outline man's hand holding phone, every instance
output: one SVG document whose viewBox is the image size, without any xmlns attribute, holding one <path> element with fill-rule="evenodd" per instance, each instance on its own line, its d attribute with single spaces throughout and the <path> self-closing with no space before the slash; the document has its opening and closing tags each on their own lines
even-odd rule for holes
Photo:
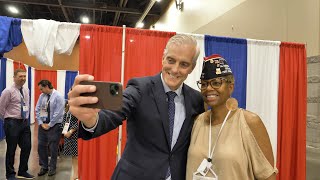
<svg viewBox="0 0 320 180">
<path fill-rule="evenodd" d="M 100 110 L 101 109 L 84 107 L 81 105 L 88 104 L 94 104 L 98 102 L 98 97 L 88 96 L 80 96 L 80 94 L 87 93 L 92 93 L 96 91 L 96 86 L 94 85 L 81 85 L 80 82 L 85 81 L 93 81 L 94 77 L 90 75 L 86 74 L 84 74 L 76 76 L 72 89 L 68 94 L 69 111 L 79 120 L 83 122 L 86 127 L 90 128 L 94 126 L 96 124 L 97 120 L 97 114 Z"/>
<path fill-rule="evenodd" d="M 97 119 L 97 112 L 101 109 L 106 109 L 115 111 L 119 111 L 122 107 L 122 84 L 115 82 L 111 82 L 93 81 L 93 76 L 87 75 L 78 75 L 75 80 L 74 85 L 72 89 L 68 94 L 70 99 L 69 102 L 70 108 L 70 112 L 75 116 L 81 121 L 83 122 L 85 126 L 89 128 L 95 126 Z"/>
</svg>

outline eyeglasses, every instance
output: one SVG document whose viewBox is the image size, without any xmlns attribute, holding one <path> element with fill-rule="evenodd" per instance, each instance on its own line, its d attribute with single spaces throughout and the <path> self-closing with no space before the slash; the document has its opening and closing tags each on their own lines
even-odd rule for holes
<svg viewBox="0 0 320 180">
<path fill-rule="evenodd" d="M 209 81 L 203 81 L 205 80 L 200 81 L 202 80 L 197 81 L 197 85 L 200 90 L 206 90 L 208 87 L 210 83 L 210 85 L 211 87 L 215 89 L 216 89 L 220 88 L 223 83 L 223 81 L 228 82 L 226 83 L 230 83 L 230 81 L 224 78 L 220 78 L 222 77 L 218 78 L 215 78 Z"/>
</svg>

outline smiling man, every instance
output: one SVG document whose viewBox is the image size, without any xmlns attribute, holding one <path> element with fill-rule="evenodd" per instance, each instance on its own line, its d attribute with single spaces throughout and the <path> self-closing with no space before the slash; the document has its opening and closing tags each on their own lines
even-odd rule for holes
<svg viewBox="0 0 320 180">
<path fill-rule="evenodd" d="M 18 178 L 31 179 L 35 178 L 27 172 L 28 168 L 28 161 L 31 149 L 31 133 L 28 119 L 29 115 L 29 90 L 23 86 L 26 81 L 26 71 L 22 69 L 16 69 L 14 72 L 14 85 L 10 87 L 5 89 L 2 93 L 0 99 L 0 118 L 4 120 L 4 129 L 6 137 L 7 148 L 6 155 L 6 178 L 10 180 L 16 179 L 16 173 L 14 169 L 14 161 L 15 153 L 17 145 L 21 148 L 20 161 L 18 173 Z"/>
<path fill-rule="evenodd" d="M 185 179 L 187 152 L 190 140 L 190 135 L 194 120 L 196 116 L 204 111 L 203 102 L 202 98 L 199 92 L 191 88 L 183 83 L 187 76 L 191 73 L 195 66 L 199 51 L 196 40 L 192 36 L 184 35 L 174 35 L 168 42 L 164 51 L 162 62 L 162 72 L 154 76 L 130 79 L 128 83 L 123 95 L 123 106 L 121 111 L 115 112 L 107 110 L 91 109 L 80 106 L 83 104 L 92 103 L 96 103 L 98 99 L 95 97 L 80 97 L 79 94 L 87 92 L 94 92 L 97 87 L 86 85 L 79 85 L 79 82 L 86 80 L 92 81 L 93 77 L 89 75 L 80 75 L 76 77 L 72 91 L 69 92 L 69 99 L 70 110 L 72 114 L 82 121 L 79 132 L 79 136 L 84 139 L 90 139 L 104 134 L 116 128 L 121 125 L 123 120 L 127 118 L 127 141 L 123 155 L 117 165 L 112 177 L 113 180 L 132 180 L 136 179 L 143 180 L 157 179 L 170 180 L 178 180 Z"/>
</svg>

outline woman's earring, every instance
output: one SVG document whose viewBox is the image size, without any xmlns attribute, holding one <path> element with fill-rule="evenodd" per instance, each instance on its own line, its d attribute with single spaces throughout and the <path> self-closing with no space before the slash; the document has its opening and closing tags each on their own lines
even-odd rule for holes
<svg viewBox="0 0 320 180">
<path fill-rule="evenodd" d="M 238 101 L 234 98 L 230 97 L 226 102 L 226 106 L 229 111 L 233 111 L 237 109 L 238 107 Z"/>
</svg>

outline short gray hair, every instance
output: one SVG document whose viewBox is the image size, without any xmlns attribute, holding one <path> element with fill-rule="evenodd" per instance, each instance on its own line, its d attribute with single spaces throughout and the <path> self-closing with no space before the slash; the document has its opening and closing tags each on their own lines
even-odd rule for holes
<svg viewBox="0 0 320 180">
<path fill-rule="evenodd" d="M 194 46 L 196 50 L 196 52 L 192 60 L 193 60 L 193 65 L 195 66 L 197 62 L 198 57 L 200 53 L 200 48 L 199 50 L 198 44 L 196 40 L 192 35 L 182 34 L 178 34 L 176 35 L 171 37 L 167 43 L 163 53 L 164 56 L 166 56 L 168 52 L 168 48 L 173 44 L 177 45 L 181 45 L 186 44 Z"/>
</svg>

